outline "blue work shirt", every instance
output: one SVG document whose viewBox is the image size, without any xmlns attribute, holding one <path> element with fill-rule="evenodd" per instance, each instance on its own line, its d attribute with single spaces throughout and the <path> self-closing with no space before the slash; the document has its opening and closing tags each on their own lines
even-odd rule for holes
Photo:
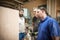
<svg viewBox="0 0 60 40">
<path fill-rule="evenodd" d="M 37 40 L 52 40 L 52 37 L 56 37 L 59 36 L 59 26 L 56 20 L 48 16 L 44 19 L 44 20 L 39 23 L 38 28 L 38 35 Z"/>
</svg>

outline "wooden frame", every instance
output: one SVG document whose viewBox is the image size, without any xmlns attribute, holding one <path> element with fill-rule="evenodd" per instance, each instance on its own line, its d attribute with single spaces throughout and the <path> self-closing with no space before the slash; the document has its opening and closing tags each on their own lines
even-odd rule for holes
<svg viewBox="0 0 60 40">
<path fill-rule="evenodd" d="M 60 10 L 57 10 L 56 17 L 57 20 L 60 25 Z"/>
</svg>

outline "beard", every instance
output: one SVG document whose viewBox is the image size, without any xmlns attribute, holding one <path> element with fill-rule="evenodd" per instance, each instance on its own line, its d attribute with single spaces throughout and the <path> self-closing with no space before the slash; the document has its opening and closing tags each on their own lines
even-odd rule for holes
<svg viewBox="0 0 60 40">
<path fill-rule="evenodd" d="M 20 17 L 23 17 L 23 14 L 19 14 Z"/>
</svg>

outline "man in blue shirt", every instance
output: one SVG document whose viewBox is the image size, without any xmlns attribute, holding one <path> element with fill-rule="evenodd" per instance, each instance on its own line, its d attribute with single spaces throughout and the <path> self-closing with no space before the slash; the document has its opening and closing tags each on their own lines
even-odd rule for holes
<svg viewBox="0 0 60 40">
<path fill-rule="evenodd" d="M 59 40 L 59 26 L 56 20 L 52 18 L 49 16 L 48 15 L 48 14 L 45 7 L 44 8 L 42 4 L 40 7 L 39 5 L 36 11 L 35 16 L 40 19 L 40 22 L 38 26 L 38 33 L 37 40 Z"/>
</svg>

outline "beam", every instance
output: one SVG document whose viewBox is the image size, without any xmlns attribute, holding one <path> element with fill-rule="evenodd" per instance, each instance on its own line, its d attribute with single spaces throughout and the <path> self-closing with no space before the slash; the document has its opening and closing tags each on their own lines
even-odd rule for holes
<svg viewBox="0 0 60 40">
<path fill-rule="evenodd" d="M 19 10 L 18 6 L 22 5 L 23 3 L 19 1 L 14 0 L 12 1 L 0 1 L 0 6 L 8 7 L 9 8 L 18 9 Z"/>
</svg>

